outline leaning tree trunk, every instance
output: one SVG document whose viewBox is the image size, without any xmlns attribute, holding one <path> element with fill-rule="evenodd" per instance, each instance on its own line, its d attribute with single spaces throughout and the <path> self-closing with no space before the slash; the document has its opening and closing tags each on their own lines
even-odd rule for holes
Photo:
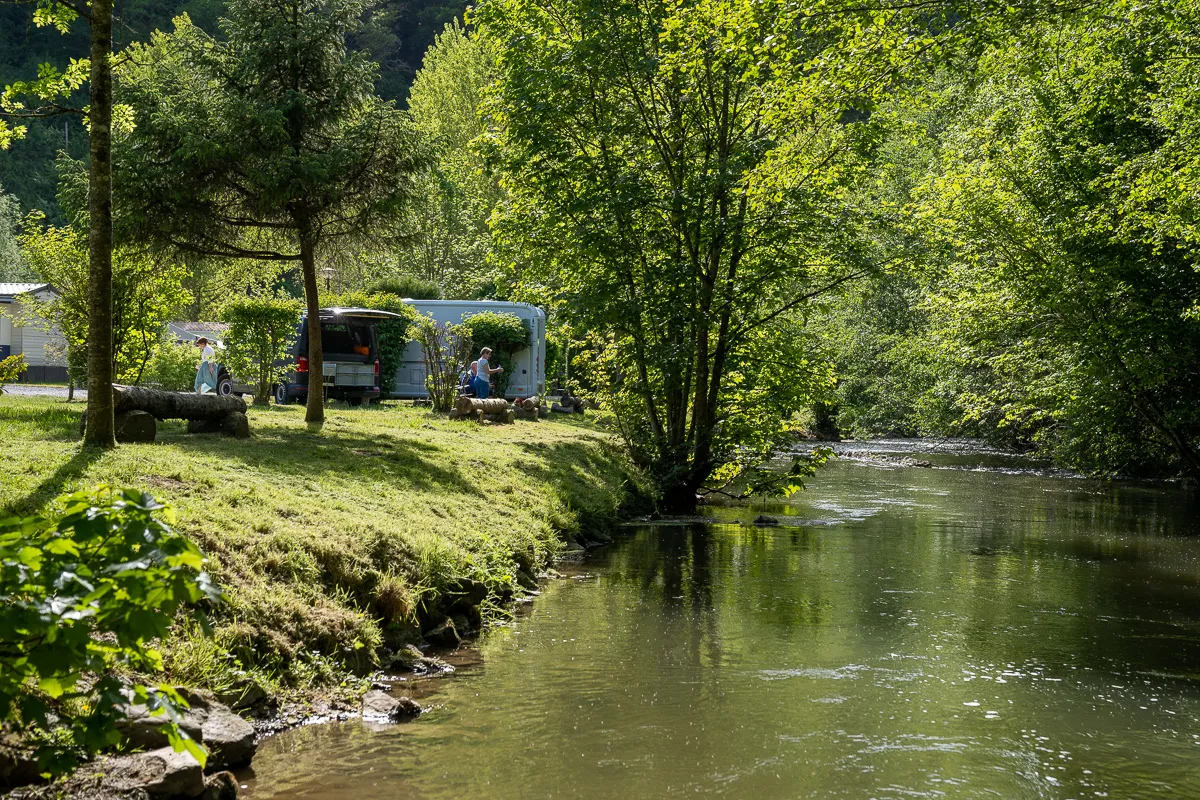
<svg viewBox="0 0 1200 800">
<path fill-rule="evenodd" d="M 89 133 L 89 274 L 90 296 L 88 343 L 88 413 L 84 443 L 109 448 L 116 447 L 113 395 L 109 388 L 113 382 L 112 273 L 111 120 L 112 96 L 110 55 L 112 47 L 112 0 L 94 0 L 91 4 L 90 32 L 91 36 Z"/>
<path fill-rule="evenodd" d="M 308 395 L 305 422 L 322 424 L 324 420 L 324 393 L 322 332 L 320 323 L 318 286 L 315 265 L 315 246 L 310 220 L 303 218 L 299 220 L 299 237 L 308 319 L 307 331 L 308 335 L 308 364 L 309 370 Z"/>
</svg>

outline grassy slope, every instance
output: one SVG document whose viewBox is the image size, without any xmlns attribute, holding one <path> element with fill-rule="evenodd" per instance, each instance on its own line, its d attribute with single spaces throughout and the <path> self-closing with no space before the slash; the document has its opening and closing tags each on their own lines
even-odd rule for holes
<svg viewBox="0 0 1200 800">
<path fill-rule="evenodd" d="M 614 519 L 630 485 L 630 472 L 607 435 L 584 423 L 553 420 L 494 427 L 451 421 L 411 407 L 330 408 L 326 425 L 318 433 L 307 430 L 299 407 L 251 409 L 252 440 L 185 435 L 182 422 L 161 422 L 155 444 L 125 445 L 112 452 L 82 451 L 76 438 L 82 406 L 51 398 L 2 396 L 0 400 L 0 511 L 23 514 L 43 510 L 60 493 L 102 482 L 144 488 L 177 508 L 180 528 L 194 537 L 210 557 L 213 572 L 229 594 L 210 643 L 184 630 L 168 647 L 168 662 L 177 680 L 212 685 L 229 679 L 230 651 L 246 666 L 283 684 L 317 683 L 338 675 L 338 662 L 370 666 L 382 641 L 396 644 L 412 636 L 420 608 L 446 608 L 463 578 L 482 581 L 496 598 L 515 589 L 518 569 L 534 570 L 562 548 L 562 535 L 601 529 Z"/>
</svg>

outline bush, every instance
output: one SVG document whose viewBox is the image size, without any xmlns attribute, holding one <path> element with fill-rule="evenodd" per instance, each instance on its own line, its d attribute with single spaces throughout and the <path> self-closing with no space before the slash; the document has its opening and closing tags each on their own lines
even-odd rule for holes
<svg viewBox="0 0 1200 800">
<path fill-rule="evenodd" d="M 220 313 L 222 320 L 230 325 L 225 335 L 222 360 L 231 373 L 255 382 L 254 405 L 267 405 L 272 385 L 286 373 L 289 367 L 285 362 L 299 329 L 301 306 L 298 300 L 285 297 L 239 297 L 223 305 Z"/>
<path fill-rule="evenodd" d="M 163 341 L 155 350 L 146 366 L 142 376 L 142 384 L 155 386 L 168 391 L 189 391 L 193 389 L 200 354 L 194 344 L 169 342 Z"/>
<path fill-rule="evenodd" d="M 18 733 L 41 732 L 41 744 L 35 749 L 40 766 L 53 773 L 65 771 L 85 755 L 120 742 L 116 726 L 127 703 L 147 704 L 152 714 L 161 715 L 171 742 L 177 750 L 188 749 L 203 763 L 206 751 L 176 726 L 185 703 L 171 687 L 124 683 L 116 673 L 153 674 L 162 670 L 162 657 L 149 643 L 165 635 L 177 610 L 202 599 L 219 600 L 219 593 L 204 571 L 205 559 L 194 543 L 171 530 L 172 512 L 145 493 L 102 487 L 62 498 L 63 512 L 58 518 L 0 518 L 0 668 L 0 722 L 14 725 Z M 49 735 L 52 719 L 59 735 Z"/>
<path fill-rule="evenodd" d="M 413 327 L 420 316 L 412 307 L 405 303 L 399 295 L 391 293 L 366 294 L 362 293 L 347 293 L 328 298 L 328 302 L 336 306 L 366 308 L 401 314 L 401 319 L 389 319 L 378 322 L 376 327 L 379 344 L 380 372 L 380 387 L 383 395 L 390 395 L 394 387 L 396 373 L 403 358 L 404 351 L 412 336 Z"/>
<path fill-rule="evenodd" d="M 375 294 L 390 295 L 401 298 L 424 300 L 435 300 L 442 299 L 441 291 L 437 283 L 408 275 L 398 276 L 399 277 L 379 281 L 371 285 L 368 289 L 368 294 Z"/>
<path fill-rule="evenodd" d="M 498 374 L 497 387 L 497 395 L 502 397 L 507 387 L 512 368 L 512 358 L 518 352 L 528 347 L 531 341 L 531 334 L 526 322 L 511 313 L 483 312 L 469 317 L 462 323 L 469 329 L 474 348 L 468 355 L 468 362 L 484 347 L 491 347 L 493 351 L 493 364 L 503 368 L 504 372 Z"/>
<path fill-rule="evenodd" d="M 8 357 L 0 361 L 0 394 L 3 394 L 3 388 L 5 384 L 15 382 L 27 368 L 24 355 L 22 354 L 17 354 Z"/>
<path fill-rule="evenodd" d="M 419 318 L 418 330 L 423 349 L 426 367 L 426 385 L 434 410 L 444 412 L 451 409 L 457 397 L 461 371 L 469 359 L 472 349 L 472 341 L 470 330 L 466 324 L 455 324 L 437 323 L 429 316 Z"/>
</svg>

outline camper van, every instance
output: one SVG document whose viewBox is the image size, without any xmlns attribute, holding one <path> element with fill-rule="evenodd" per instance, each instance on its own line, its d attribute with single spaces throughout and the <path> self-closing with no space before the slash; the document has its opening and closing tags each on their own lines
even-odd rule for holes
<svg viewBox="0 0 1200 800">
<path fill-rule="evenodd" d="M 531 304 L 493 301 L 419 300 L 404 300 L 420 314 L 430 316 L 438 323 L 460 323 L 470 316 L 485 312 L 514 314 L 526 323 L 531 333 L 531 346 L 515 354 L 509 373 L 505 396 L 509 399 L 543 394 L 545 390 L 546 318 L 545 312 Z M 425 363 L 421 343 L 412 340 L 407 346 L 396 376 L 391 396 L 395 398 L 414 399 L 427 397 Z M 472 361 L 478 354 L 478 350 L 489 343 L 476 341 L 473 346 Z"/>
</svg>

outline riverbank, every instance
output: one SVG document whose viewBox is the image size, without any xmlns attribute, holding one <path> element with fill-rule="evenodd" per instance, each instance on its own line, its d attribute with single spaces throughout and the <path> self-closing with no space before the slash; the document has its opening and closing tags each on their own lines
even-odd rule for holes
<svg viewBox="0 0 1200 800">
<path fill-rule="evenodd" d="M 405 660 L 406 645 L 426 639 L 451 644 L 533 582 L 538 571 L 566 549 L 605 539 L 639 481 L 606 432 L 576 418 L 496 426 L 450 421 L 419 408 L 398 405 L 356 409 L 332 405 L 324 428 L 310 431 L 298 406 L 250 410 L 251 440 L 186 435 L 183 422 L 162 423 L 156 443 L 124 445 L 111 452 L 80 450 L 77 434 L 83 405 L 50 398 L 0 396 L 0 454 L 7 475 L 0 488 L 0 513 L 30 514 L 44 509 L 61 493 L 102 483 L 145 489 L 176 508 L 179 528 L 200 544 L 227 599 L 213 616 L 213 636 L 182 624 L 164 645 L 166 681 L 210 689 L 243 708 L 343 690 L 347 674 L 366 675 Z"/>
</svg>

